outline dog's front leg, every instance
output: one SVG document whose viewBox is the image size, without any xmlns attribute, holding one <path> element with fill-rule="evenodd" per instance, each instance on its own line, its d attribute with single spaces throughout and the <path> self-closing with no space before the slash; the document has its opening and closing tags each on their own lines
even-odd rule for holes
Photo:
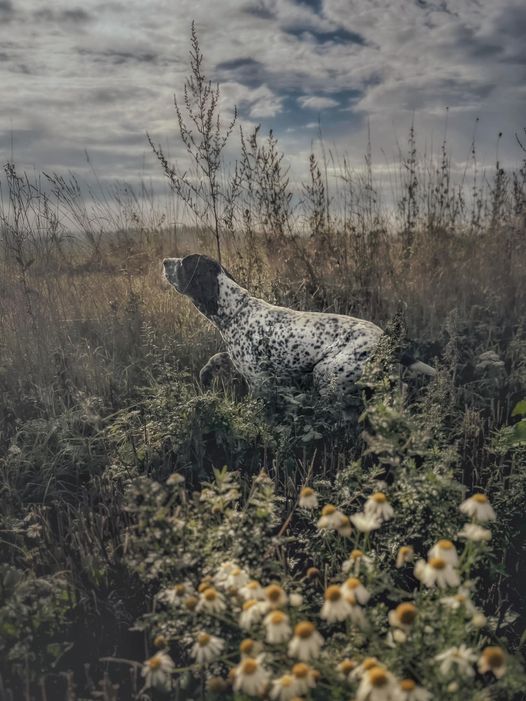
<svg viewBox="0 0 526 701">
<path fill-rule="evenodd" d="M 205 387 L 209 387 L 216 376 L 221 375 L 226 375 L 233 370 L 233 366 L 231 358 L 228 352 L 220 352 L 211 357 L 199 373 L 199 377 L 201 384 Z"/>
</svg>

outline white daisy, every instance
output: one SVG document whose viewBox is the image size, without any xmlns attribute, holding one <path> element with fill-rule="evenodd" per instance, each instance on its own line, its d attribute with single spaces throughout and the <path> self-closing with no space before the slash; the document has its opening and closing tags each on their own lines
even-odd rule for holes
<svg viewBox="0 0 526 701">
<path fill-rule="evenodd" d="M 336 669 L 339 677 L 349 682 L 352 678 L 350 675 L 357 666 L 357 663 L 353 660 L 348 658 L 337 664 Z"/>
<path fill-rule="evenodd" d="M 153 687 L 168 691 L 171 687 L 171 676 L 175 670 L 175 666 L 173 661 L 170 656 L 163 652 L 159 652 L 145 662 L 142 669 L 142 675 L 145 679 L 145 686 L 148 688 Z"/>
<path fill-rule="evenodd" d="M 437 584 L 439 588 L 454 587 L 460 586 L 460 579 L 458 571 L 441 558 L 433 557 L 426 564 L 422 559 L 416 563 L 414 572 L 416 577 L 426 586 L 430 589 Z"/>
<path fill-rule="evenodd" d="M 303 487 L 300 492 L 299 502 L 299 506 L 306 509 L 314 509 L 318 507 L 318 500 L 317 496 L 315 492 L 312 488 L 308 487 Z"/>
<path fill-rule="evenodd" d="M 290 605 L 296 608 L 300 607 L 303 603 L 303 596 L 296 592 L 292 592 L 289 597 L 289 601 Z"/>
<path fill-rule="evenodd" d="M 351 553 L 348 559 L 343 562 L 342 566 L 342 570 L 345 574 L 352 572 L 355 574 L 359 574 L 361 569 L 369 571 L 373 568 L 373 560 L 368 556 L 364 554 L 362 550 L 358 549 L 354 549 Z"/>
<path fill-rule="evenodd" d="M 360 512 L 359 513 L 353 514 L 350 519 L 354 525 L 360 532 L 367 533 L 380 528 L 382 522 L 376 515 L 372 514 L 367 514 Z"/>
<path fill-rule="evenodd" d="M 350 612 L 349 616 L 352 623 L 362 629 L 367 628 L 367 620 L 364 613 L 362 608 L 357 603 L 355 595 L 352 593 L 348 593 L 346 596 L 346 600 L 350 608 Z"/>
<path fill-rule="evenodd" d="M 281 608 L 286 605 L 288 599 L 286 594 L 282 587 L 277 584 L 271 584 L 264 589 L 264 594 L 265 600 L 271 608 Z"/>
<path fill-rule="evenodd" d="M 472 666 L 477 659 L 477 656 L 472 649 L 467 647 L 464 643 L 457 647 L 454 646 L 435 656 L 435 658 L 440 664 L 440 672 L 444 675 L 448 675 L 451 670 L 455 667 L 457 672 L 467 677 L 473 677 L 475 673 Z"/>
<path fill-rule="evenodd" d="M 297 689 L 297 683 L 295 677 L 291 674 L 285 674 L 280 677 L 272 681 L 272 687 L 270 691 L 270 698 L 279 701 L 290 701 L 296 697 Z"/>
<path fill-rule="evenodd" d="M 246 585 L 249 580 L 249 576 L 246 571 L 238 567 L 233 567 L 229 572 L 224 581 L 224 585 L 226 589 L 232 589 L 237 590 Z"/>
<path fill-rule="evenodd" d="M 167 478 L 166 483 L 169 486 L 177 486 L 183 484 L 185 480 L 184 476 L 181 474 L 176 472 L 172 474 Z"/>
<path fill-rule="evenodd" d="M 239 621 L 240 627 L 246 630 L 248 630 L 261 620 L 262 617 L 266 612 L 268 608 L 266 602 L 259 601 L 255 599 L 249 599 L 243 603 Z"/>
<path fill-rule="evenodd" d="M 213 587 L 209 587 L 200 593 L 199 600 L 196 606 L 196 611 L 200 612 L 201 611 L 213 614 L 223 612 L 226 607 L 223 596 Z"/>
<path fill-rule="evenodd" d="M 315 688 L 318 675 L 316 671 L 306 664 L 301 662 L 294 665 L 291 670 L 296 682 L 296 692 L 298 696 L 302 696 L 308 694 L 311 689 Z"/>
<path fill-rule="evenodd" d="M 478 668 L 480 673 L 483 674 L 488 672 L 492 672 L 496 678 L 500 678 L 506 673 L 506 660 L 504 652 L 501 647 L 495 646 L 485 647 L 478 661 Z"/>
<path fill-rule="evenodd" d="M 259 655 L 255 658 L 251 657 L 247 657 L 241 660 L 240 664 L 234 669 L 234 681 L 233 685 L 234 691 L 241 691 L 251 696 L 262 695 L 266 690 L 269 684 L 270 674 L 262 665 L 264 655 Z"/>
<path fill-rule="evenodd" d="M 238 566 L 230 561 L 225 561 L 220 565 L 218 570 L 214 577 L 215 583 L 220 586 L 224 586 L 226 579 L 232 570 Z"/>
<path fill-rule="evenodd" d="M 242 658 L 247 657 L 254 657 L 261 653 L 262 647 L 262 643 L 249 638 L 247 638 L 241 641 L 239 648 L 241 656 Z"/>
<path fill-rule="evenodd" d="M 350 605 L 346 600 L 342 589 L 336 585 L 332 585 L 327 588 L 324 594 L 324 603 L 321 610 L 320 617 L 331 623 L 342 621 L 349 617 L 351 612 Z"/>
<path fill-rule="evenodd" d="M 192 649 L 192 654 L 198 664 L 207 664 L 217 658 L 221 652 L 224 646 L 224 641 L 217 637 L 203 632 L 197 635 L 196 641 Z"/>
<path fill-rule="evenodd" d="M 417 616 L 417 610 L 416 606 L 408 602 L 399 604 L 397 607 L 389 612 L 388 617 L 389 624 L 394 628 L 398 628 L 407 633 L 411 630 Z"/>
<path fill-rule="evenodd" d="M 463 587 L 459 587 L 457 593 L 451 596 L 443 597 L 440 599 L 440 603 L 452 610 L 457 610 L 463 606 L 467 614 L 472 615 L 477 611 L 470 597 L 469 590 Z"/>
<path fill-rule="evenodd" d="M 396 697 L 398 687 L 396 679 L 389 671 L 382 667 L 377 666 L 365 672 L 360 682 L 356 696 L 356 701 L 393 701 Z"/>
<path fill-rule="evenodd" d="M 246 600 L 250 599 L 254 599 L 261 600 L 265 598 L 264 590 L 260 584 L 256 580 L 252 580 L 243 585 L 239 590 L 240 595 Z"/>
<path fill-rule="evenodd" d="M 399 692 L 397 696 L 397 701 L 429 701 L 432 699 L 432 695 L 429 691 L 422 687 L 417 686 L 415 682 L 411 679 L 405 679 L 400 682 L 399 688 Z"/>
<path fill-rule="evenodd" d="M 490 540 L 492 536 L 491 531 L 476 524 L 468 523 L 457 533 L 458 537 L 464 539 L 474 542 L 486 542 Z"/>
<path fill-rule="evenodd" d="M 344 518 L 344 514 L 331 504 L 328 504 L 323 507 L 321 516 L 317 523 L 318 530 L 335 530 L 339 528 L 342 523 L 342 519 Z"/>
<path fill-rule="evenodd" d="M 354 681 L 361 680 L 366 672 L 376 667 L 382 667 L 382 666 L 376 657 L 366 657 L 360 664 L 356 666 L 354 670 L 350 672 L 350 678 Z"/>
<path fill-rule="evenodd" d="M 442 539 L 437 542 L 428 552 L 428 559 L 437 558 L 444 560 L 448 564 L 455 567 L 458 563 L 458 555 L 455 546 L 450 540 Z"/>
<path fill-rule="evenodd" d="M 479 493 L 473 495 L 461 503 L 460 507 L 460 511 L 481 522 L 492 521 L 496 521 L 496 515 L 486 495 Z"/>
<path fill-rule="evenodd" d="M 281 611 L 276 610 L 269 613 L 264 619 L 264 623 L 266 630 L 266 641 L 271 644 L 278 644 L 286 642 L 290 639 L 292 632 L 288 616 Z"/>
<path fill-rule="evenodd" d="M 366 515 L 375 517 L 383 521 L 388 520 L 394 516 L 394 509 L 389 503 L 386 496 L 383 492 L 376 492 L 369 497 L 366 502 L 364 507 L 364 511 Z"/>
<path fill-rule="evenodd" d="M 340 536 L 348 538 L 352 535 L 352 529 L 349 517 L 343 514 L 342 513 L 339 526 L 335 529 Z"/>
<path fill-rule="evenodd" d="M 357 577 L 351 577 L 344 582 L 342 586 L 342 591 L 346 594 L 354 594 L 358 603 L 364 606 L 368 602 L 370 598 L 370 594 Z"/>
<path fill-rule="evenodd" d="M 294 631 L 294 636 L 290 642 L 288 648 L 288 652 L 289 656 L 297 658 L 305 662 L 318 657 L 324 641 L 323 638 L 312 623 L 304 621 L 296 625 Z"/>
<path fill-rule="evenodd" d="M 487 619 L 485 615 L 481 612 L 476 611 L 473 616 L 471 622 L 474 627 L 478 629 L 485 627 L 487 623 Z"/>
<path fill-rule="evenodd" d="M 397 554 L 396 563 L 396 568 L 401 568 L 405 564 L 409 562 L 413 559 L 414 555 L 414 550 L 412 546 L 408 545 L 405 545 L 400 547 Z"/>
<path fill-rule="evenodd" d="M 185 597 L 192 593 L 192 588 L 190 584 L 186 583 L 179 583 L 161 591 L 158 597 L 160 601 L 164 601 L 169 604 L 174 606 L 182 603 Z"/>
</svg>

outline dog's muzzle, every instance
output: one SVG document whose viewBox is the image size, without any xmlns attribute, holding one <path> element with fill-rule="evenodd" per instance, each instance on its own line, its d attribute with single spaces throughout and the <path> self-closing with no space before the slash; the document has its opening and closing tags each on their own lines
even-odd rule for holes
<svg viewBox="0 0 526 701">
<path fill-rule="evenodd" d="M 165 258 L 163 261 L 163 270 L 165 278 L 172 284 L 177 287 L 178 283 L 178 274 L 180 269 L 181 263 L 181 258 Z"/>
</svg>

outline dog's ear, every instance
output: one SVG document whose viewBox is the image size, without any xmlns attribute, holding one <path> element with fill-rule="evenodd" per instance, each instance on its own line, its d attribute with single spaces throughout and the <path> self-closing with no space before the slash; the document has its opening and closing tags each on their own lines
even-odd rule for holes
<svg viewBox="0 0 526 701">
<path fill-rule="evenodd" d="M 182 262 L 186 285 L 185 293 L 189 295 L 194 303 L 201 312 L 207 316 L 213 316 L 217 314 L 218 310 L 219 287 L 218 276 L 222 271 L 220 264 L 206 256 L 198 255 L 191 255 L 184 258 Z"/>
</svg>

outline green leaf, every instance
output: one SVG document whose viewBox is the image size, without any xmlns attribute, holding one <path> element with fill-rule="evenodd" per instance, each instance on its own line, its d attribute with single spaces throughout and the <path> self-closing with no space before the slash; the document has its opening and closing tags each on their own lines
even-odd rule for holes
<svg viewBox="0 0 526 701">
<path fill-rule="evenodd" d="M 519 416 L 526 416 L 526 399 L 525 399 L 518 402 L 513 409 L 511 415 L 512 417 Z"/>
</svg>

